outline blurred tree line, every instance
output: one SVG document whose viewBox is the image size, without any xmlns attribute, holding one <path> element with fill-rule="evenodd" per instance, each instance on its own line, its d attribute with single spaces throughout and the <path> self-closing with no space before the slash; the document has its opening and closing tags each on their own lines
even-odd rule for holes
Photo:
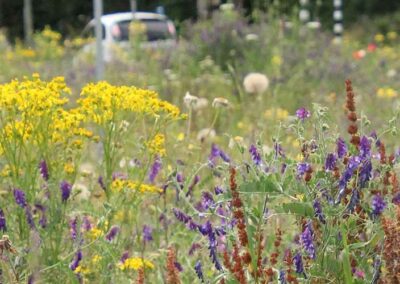
<svg viewBox="0 0 400 284">
<path fill-rule="evenodd" d="M 177 22 L 189 19 L 195 19 L 199 17 L 207 17 L 212 9 L 217 9 L 219 4 L 230 2 L 235 3 L 236 7 L 241 7 L 243 12 L 251 18 L 252 12 L 256 10 L 267 11 L 273 9 L 274 13 L 278 15 L 289 14 L 297 11 L 299 6 L 299 0 L 137 0 L 137 7 L 139 11 L 155 11 L 157 6 L 163 6 L 167 15 Z M 76 35 L 85 25 L 93 15 L 92 8 L 93 0 L 32 0 L 34 29 L 39 30 L 48 25 L 66 35 Z M 344 19 L 345 23 L 350 24 L 356 21 L 361 15 L 376 16 L 393 12 L 400 9 L 400 0 L 343 0 L 344 10 Z M 5 28 L 10 38 L 23 37 L 23 0 L 0 0 L 0 27 Z M 325 26 L 329 26 L 332 22 L 333 0 L 309 0 L 309 6 L 312 18 L 320 20 Z M 104 0 L 104 13 L 110 13 L 130 10 L 130 0 Z M 202 15 L 200 9 L 206 9 Z"/>
</svg>

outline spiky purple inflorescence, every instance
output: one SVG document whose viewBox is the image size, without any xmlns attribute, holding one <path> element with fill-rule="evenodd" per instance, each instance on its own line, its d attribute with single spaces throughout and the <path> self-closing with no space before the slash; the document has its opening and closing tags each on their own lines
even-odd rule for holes
<svg viewBox="0 0 400 284">
<path fill-rule="evenodd" d="M 199 175 L 195 175 L 195 177 L 194 177 L 192 182 L 189 186 L 188 189 L 188 193 L 187 191 L 186 196 L 190 196 L 191 195 L 194 188 L 198 183 L 200 181 L 200 177 Z"/>
<path fill-rule="evenodd" d="M 280 284 L 284 284 L 288 283 L 286 281 L 285 272 L 284 270 L 280 270 L 279 273 L 279 279 L 278 279 Z"/>
<path fill-rule="evenodd" d="M 46 211 L 46 207 L 40 204 L 35 204 L 35 210 L 39 211 L 40 213 L 39 225 L 43 228 L 45 228 L 47 225 Z"/>
<path fill-rule="evenodd" d="M 72 240 L 76 240 L 77 236 L 77 230 L 78 218 L 76 215 L 75 217 L 69 220 L 70 234 Z"/>
<path fill-rule="evenodd" d="M 213 196 L 210 192 L 204 191 L 202 194 L 201 204 L 203 209 L 205 210 L 209 209 L 209 208 L 214 206 L 215 202 L 214 201 Z"/>
<path fill-rule="evenodd" d="M 359 174 L 359 185 L 362 189 L 371 178 L 372 174 L 372 164 L 370 160 L 368 159 L 367 159 L 362 163 L 361 168 Z"/>
<path fill-rule="evenodd" d="M 347 210 L 351 213 L 353 212 L 357 204 L 359 203 L 360 199 L 360 194 L 358 190 L 357 189 L 353 189 L 351 197 L 349 203 L 347 207 Z"/>
<path fill-rule="evenodd" d="M 215 232 L 213 229 L 210 221 L 207 221 L 206 223 L 199 227 L 199 231 L 200 231 L 202 235 L 207 236 L 209 240 L 209 246 L 208 246 L 210 253 L 209 255 L 217 270 L 222 270 L 222 267 L 217 257 L 217 243 L 216 239 Z"/>
<path fill-rule="evenodd" d="M 360 141 L 360 157 L 363 158 L 367 158 L 371 156 L 371 144 L 369 140 L 366 136 L 362 136 L 361 140 Z"/>
<path fill-rule="evenodd" d="M 74 257 L 70 265 L 70 269 L 73 271 L 75 271 L 77 267 L 78 267 L 80 262 L 82 259 L 82 252 L 79 248 L 77 252 L 76 252 Z"/>
<path fill-rule="evenodd" d="M 89 216 L 84 216 L 82 222 L 81 228 L 85 231 L 90 231 L 92 229 L 92 225 L 88 217 Z"/>
<path fill-rule="evenodd" d="M 144 225 L 143 228 L 143 240 L 144 242 L 148 242 L 153 240 L 152 233 L 153 229 L 149 226 L 148 225 Z"/>
<path fill-rule="evenodd" d="M 302 176 L 309 170 L 310 166 L 308 163 L 298 163 L 297 168 L 297 174 L 300 178 Z"/>
<path fill-rule="evenodd" d="M 325 170 L 328 171 L 333 171 L 335 169 L 337 160 L 336 155 L 332 153 L 331 153 L 327 155 L 325 162 Z"/>
<path fill-rule="evenodd" d="M 112 226 L 107 234 L 106 233 L 105 239 L 110 242 L 115 238 L 118 233 L 119 233 L 120 229 L 118 226 L 114 225 L 115 226 Z"/>
<path fill-rule="evenodd" d="M 309 111 L 303 107 L 302 107 L 296 111 L 296 115 L 300 120 L 304 122 L 305 119 L 310 117 L 311 115 L 310 111 Z"/>
<path fill-rule="evenodd" d="M 260 154 L 256 146 L 252 144 L 249 149 L 249 154 L 250 152 L 253 161 L 256 166 L 260 166 L 262 163 L 261 155 Z"/>
<path fill-rule="evenodd" d="M 395 193 L 392 199 L 392 202 L 397 205 L 400 205 L 400 191 L 396 193 Z"/>
<path fill-rule="evenodd" d="M 204 282 L 204 278 L 203 274 L 202 267 L 200 260 L 198 260 L 195 265 L 194 268 L 196 273 L 198 277 L 201 281 L 202 283 Z"/>
<path fill-rule="evenodd" d="M 25 194 L 22 190 L 15 188 L 13 191 L 14 198 L 17 205 L 18 204 L 21 208 L 25 208 L 27 206 L 26 197 L 25 199 Z"/>
<path fill-rule="evenodd" d="M 47 164 L 45 160 L 41 160 L 43 161 L 40 161 L 39 166 L 40 173 L 42 177 L 45 181 L 48 181 L 49 177 L 49 173 Z"/>
<path fill-rule="evenodd" d="M 29 205 L 28 204 L 25 208 L 25 214 L 27 222 L 31 230 L 32 228 L 32 230 L 36 229 L 36 228 L 33 217 L 31 209 Z"/>
<path fill-rule="evenodd" d="M 151 167 L 149 175 L 149 181 L 152 183 L 154 183 L 155 180 L 162 167 L 162 163 L 160 157 L 157 155 L 154 161 L 154 162 Z"/>
<path fill-rule="evenodd" d="M 295 266 L 296 269 L 296 273 L 303 274 L 304 272 L 304 268 L 302 258 L 302 256 L 300 252 L 297 252 L 293 258 L 293 259 Z"/>
<path fill-rule="evenodd" d="M 386 203 L 382 197 L 381 195 L 374 195 L 372 199 L 372 213 L 374 216 L 378 216 L 382 214 L 382 213 L 386 207 Z"/>
<path fill-rule="evenodd" d="M 221 188 L 223 187 L 218 186 L 217 185 L 214 189 L 215 194 L 218 195 L 225 193 L 223 192 L 225 191 Z"/>
<path fill-rule="evenodd" d="M 173 212 L 176 218 L 181 222 L 186 224 L 187 223 L 191 220 L 191 217 L 187 215 L 183 212 L 176 208 L 173 208 Z"/>
<path fill-rule="evenodd" d="M 66 181 L 62 181 L 60 184 L 61 198 L 62 202 L 66 202 L 69 198 L 72 190 L 72 185 L 70 184 Z"/>
<path fill-rule="evenodd" d="M 320 201 L 317 199 L 315 199 L 314 203 L 313 201 L 313 206 L 315 214 L 315 216 L 319 219 L 322 224 L 324 224 L 326 223 L 324 215 L 322 211 L 322 209 Z"/>
<path fill-rule="evenodd" d="M 339 159 L 340 157 L 340 159 L 344 157 L 347 153 L 347 146 L 345 142 L 342 138 L 339 137 L 337 141 L 337 154 Z"/>
<path fill-rule="evenodd" d="M 307 253 L 311 259 L 315 259 L 316 255 L 315 249 L 313 241 L 312 230 L 311 232 L 310 226 L 307 225 L 301 235 L 301 242 L 304 249 Z"/>
<path fill-rule="evenodd" d="M 120 259 L 120 262 L 123 263 L 129 258 L 129 251 L 125 251 L 122 255 Z"/>
<path fill-rule="evenodd" d="M 349 182 L 353 174 L 360 164 L 361 162 L 360 158 L 357 156 L 353 157 L 351 157 L 348 162 L 347 166 L 341 177 L 339 181 L 339 189 L 341 190 L 345 188 L 347 184 L 348 180 Z"/>
<path fill-rule="evenodd" d="M 4 233 L 7 229 L 6 220 L 4 212 L 1 208 L 0 210 L 0 231 L 1 229 Z"/>
</svg>

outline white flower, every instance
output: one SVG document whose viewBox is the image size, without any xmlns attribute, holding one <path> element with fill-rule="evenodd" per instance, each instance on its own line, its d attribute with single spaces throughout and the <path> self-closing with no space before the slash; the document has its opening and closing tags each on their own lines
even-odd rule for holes
<svg viewBox="0 0 400 284">
<path fill-rule="evenodd" d="M 94 174 L 95 170 L 93 164 L 89 163 L 84 163 L 80 165 L 79 170 L 79 171 L 82 175 L 87 177 L 88 176 L 92 176 Z"/>
<path fill-rule="evenodd" d="M 201 141 L 202 143 L 206 138 L 210 138 L 211 139 L 216 136 L 216 133 L 214 129 L 207 128 L 203 128 L 205 129 L 200 130 L 197 135 L 197 140 Z"/>
<path fill-rule="evenodd" d="M 220 97 L 218 97 L 213 100 L 212 107 L 217 108 L 225 108 L 229 107 L 229 101 L 227 99 Z"/>
<path fill-rule="evenodd" d="M 78 201 L 87 200 L 89 199 L 91 194 L 88 188 L 84 183 L 78 182 L 73 185 L 72 190 L 76 195 L 75 197 Z"/>
<path fill-rule="evenodd" d="M 245 40 L 248 41 L 255 41 L 259 39 L 259 38 L 257 34 L 248 34 L 245 36 Z"/>
<path fill-rule="evenodd" d="M 390 78 L 392 78 L 396 76 L 397 75 L 397 71 L 394 69 L 390 69 L 389 71 L 388 69 L 387 76 Z"/>
<path fill-rule="evenodd" d="M 321 27 L 321 23 L 318 21 L 312 21 L 307 23 L 307 27 L 310 29 L 319 29 Z"/>
<path fill-rule="evenodd" d="M 186 93 L 183 100 L 184 100 L 184 104 L 189 108 L 191 108 L 195 107 L 197 103 L 199 98 L 195 96 L 193 96 L 188 92 L 186 92 Z"/>
<path fill-rule="evenodd" d="M 310 12 L 308 10 L 302 9 L 301 11 L 300 9 L 299 15 L 299 19 L 303 22 L 305 22 L 309 20 L 310 16 Z"/>
<path fill-rule="evenodd" d="M 259 73 L 249 73 L 244 79 L 243 84 L 245 91 L 249 93 L 253 93 L 260 94 L 266 91 L 269 86 L 269 81 L 267 77 L 263 74 Z"/>
<path fill-rule="evenodd" d="M 193 110 L 198 111 L 207 107 L 209 102 L 208 101 L 206 98 L 198 98 L 198 100 L 196 104 L 196 105 L 193 106 Z"/>
</svg>

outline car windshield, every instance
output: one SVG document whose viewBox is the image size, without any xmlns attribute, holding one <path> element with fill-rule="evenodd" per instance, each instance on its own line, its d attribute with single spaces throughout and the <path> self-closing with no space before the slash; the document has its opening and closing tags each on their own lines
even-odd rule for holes
<svg viewBox="0 0 400 284">
<path fill-rule="evenodd" d="M 150 41 L 164 40 L 173 38 L 173 34 L 170 33 L 168 26 L 168 22 L 164 20 L 152 19 L 145 19 L 139 21 L 144 23 L 146 28 L 145 32 L 147 37 L 147 40 Z M 119 36 L 114 38 L 118 41 L 129 41 L 129 28 L 131 21 L 129 20 L 127 21 L 122 21 L 117 24 L 119 28 Z"/>
</svg>

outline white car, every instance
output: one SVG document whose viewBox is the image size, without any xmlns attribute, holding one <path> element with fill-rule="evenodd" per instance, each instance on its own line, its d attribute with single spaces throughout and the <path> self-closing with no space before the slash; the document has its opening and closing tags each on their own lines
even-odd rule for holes
<svg viewBox="0 0 400 284">
<path fill-rule="evenodd" d="M 126 48 L 130 47 L 129 40 L 129 28 L 130 24 L 133 20 L 137 20 L 143 23 L 146 27 L 145 31 L 146 41 L 141 43 L 140 47 L 147 48 L 171 48 L 175 46 L 177 42 L 176 35 L 176 30 L 173 22 L 164 15 L 147 12 L 124 12 L 105 15 L 101 17 L 103 36 L 103 49 L 104 59 L 107 63 L 113 59 L 114 49 L 115 46 Z M 95 33 L 95 21 L 93 18 L 81 33 L 84 38 L 94 37 Z M 83 47 L 83 52 L 95 52 L 95 42 L 92 42 Z"/>
</svg>

